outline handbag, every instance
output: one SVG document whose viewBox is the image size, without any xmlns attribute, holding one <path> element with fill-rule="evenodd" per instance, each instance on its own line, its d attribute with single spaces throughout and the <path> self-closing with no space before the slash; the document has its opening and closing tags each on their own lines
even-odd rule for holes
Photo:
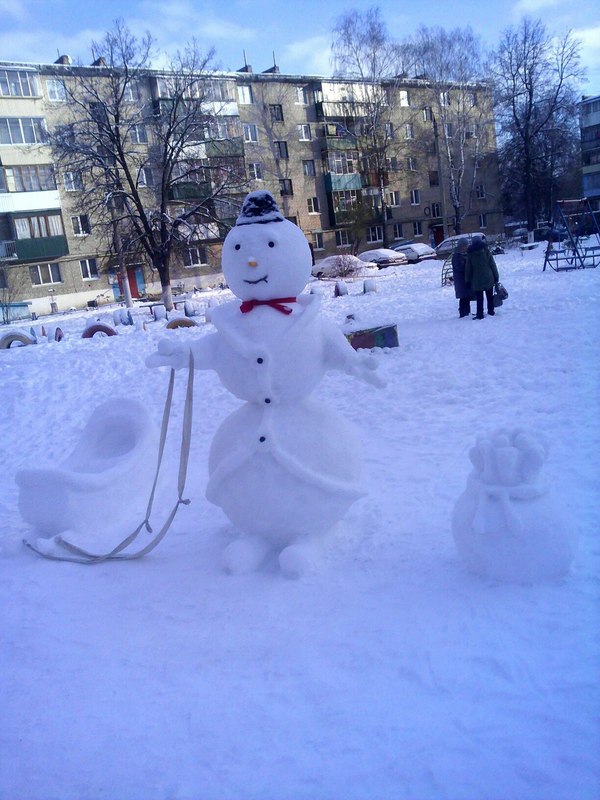
<svg viewBox="0 0 600 800">
<path fill-rule="evenodd" d="M 495 308 L 501 306 L 504 300 L 508 298 L 508 293 L 504 286 L 498 281 L 494 286 L 493 299 L 493 303 Z"/>
</svg>

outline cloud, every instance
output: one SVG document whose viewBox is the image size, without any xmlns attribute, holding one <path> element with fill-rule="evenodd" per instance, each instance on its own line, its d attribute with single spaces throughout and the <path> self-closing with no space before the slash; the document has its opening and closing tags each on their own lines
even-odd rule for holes
<svg viewBox="0 0 600 800">
<path fill-rule="evenodd" d="M 536 16 L 542 11 L 548 9 L 566 5 L 566 0 L 520 0 L 513 6 L 512 13 L 513 19 L 517 20 L 524 16 Z"/>
<path fill-rule="evenodd" d="M 298 72 L 302 74 L 331 75 L 330 50 L 330 37 L 326 35 L 319 35 L 285 45 L 282 53 L 282 69 L 286 72 Z"/>
<path fill-rule="evenodd" d="M 0 32 L 0 52 L 3 58 L 9 60 L 37 63 L 52 63 L 62 54 L 69 54 L 75 62 L 79 60 L 83 63 L 89 63 L 91 58 L 90 43 L 103 37 L 105 31 L 92 29 L 84 29 L 73 35 L 67 36 L 62 33 L 45 29 Z"/>
<path fill-rule="evenodd" d="M 587 69 L 589 84 L 585 86 L 585 90 L 586 94 L 600 94 L 600 24 L 591 27 L 575 29 L 573 30 L 574 37 L 582 42 L 581 55 L 581 64 Z"/>
<path fill-rule="evenodd" d="M 10 18 L 14 21 L 19 22 L 25 22 L 30 16 L 25 3 L 20 0 L 0 0 L 0 18 L 5 19 Z"/>
</svg>

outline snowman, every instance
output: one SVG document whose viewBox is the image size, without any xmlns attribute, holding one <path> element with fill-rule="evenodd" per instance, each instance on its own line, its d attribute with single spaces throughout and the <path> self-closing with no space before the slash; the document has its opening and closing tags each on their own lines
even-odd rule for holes
<svg viewBox="0 0 600 800">
<path fill-rule="evenodd" d="M 238 299 L 212 309 L 211 321 L 217 330 L 186 346 L 164 339 L 146 362 L 149 367 L 168 366 L 177 369 L 187 365 L 191 349 L 195 369 L 215 369 L 223 385 L 245 403 L 224 420 L 215 435 L 209 451 L 209 479 L 206 491 L 207 500 L 221 507 L 240 535 L 224 550 L 224 568 L 231 573 L 251 572 L 274 555 L 284 575 L 297 577 L 313 565 L 324 533 L 333 526 L 361 495 L 361 447 L 354 429 L 334 412 L 309 396 L 328 370 L 338 370 L 381 387 L 373 354 L 355 352 L 337 326 L 319 315 L 319 294 L 301 294 L 311 275 L 312 260 L 309 245 L 300 228 L 284 218 L 270 193 L 262 191 L 248 194 L 236 223 L 223 242 L 222 269 L 231 291 Z"/>
</svg>

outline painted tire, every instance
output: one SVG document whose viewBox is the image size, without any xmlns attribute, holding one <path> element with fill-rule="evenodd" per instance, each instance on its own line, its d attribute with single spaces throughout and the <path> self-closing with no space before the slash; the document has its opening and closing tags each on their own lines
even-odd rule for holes
<svg viewBox="0 0 600 800">
<path fill-rule="evenodd" d="M 97 333 L 101 333 L 107 336 L 112 336 L 117 335 L 117 331 L 112 328 L 108 325 L 100 323 L 96 323 L 91 325 L 85 329 L 82 335 L 83 339 L 91 338 Z"/>
<path fill-rule="evenodd" d="M 24 334 L 20 333 L 11 333 L 3 336 L 0 340 L 0 349 L 9 349 L 13 343 L 18 342 L 24 346 L 34 344 L 34 339 Z"/>
<path fill-rule="evenodd" d="M 192 319 L 186 318 L 176 318 L 171 320 L 164 326 L 168 329 L 170 329 L 196 327 L 196 323 Z"/>
</svg>

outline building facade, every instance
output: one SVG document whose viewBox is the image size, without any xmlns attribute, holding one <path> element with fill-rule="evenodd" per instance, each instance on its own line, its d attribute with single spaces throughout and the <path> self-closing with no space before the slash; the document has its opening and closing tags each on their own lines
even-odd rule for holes
<svg viewBox="0 0 600 800">
<path fill-rule="evenodd" d="M 370 249 L 409 239 L 434 244 L 456 230 L 458 212 L 462 232 L 481 230 L 492 237 L 503 232 L 492 105 L 487 87 L 479 85 L 435 91 L 423 80 L 400 78 L 383 87 L 311 76 L 282 75 L 276 67 L 259 74 L 246 67 L 241 71 L 210 76 L 213 113 L 204 135 L 189 142 L 199 169 L 185 169 L 171 189 L 169 215 L 180 216 L 211 193 L 211 223 L 189 217 L 191 231 L 171 261 L 171 285 L 184 290 L 220 281 L 220 246 L 246 192 L 266 188 L 276 197 L 284 214 L 302 228 L 317 259 L 331 254 Z M 46 139 L 73 111 L 67 87 L 84 73 L 103 78 L 105 65 L 73 66 L 65 56 L 53 65 L 0 62 L 0 288 L 3 292 L 5 316 L 32 312 L 37 315 L 111 302 L 123 298 L 123 278 L 99 220 L 83 204 L 84 188 L 79 170 L 57 162 Z M 131 159 L 149 208 L 160 176 L 149 166 L 155 141 L 142 123 L 131 127 Z M 138 77 L 129 102 L 152 109 L 155 116 L 170 97 L 170 75 L 151 70 Z M 132 297 L 151 296 L 161 291 L 155 268 L 138 252 L 125 266 Z M 215 184 L 217 174 L 236 174 L 237 182 L 221 192 Z M 459 200 L 455 175 L 460 172 Z M 457 165 L 454 153 L 460 153 L 463 161 Z"/>
<path fill-rule="evenodd" d="M 593 211 L 600 211 L 600 96 L 584 97 L 579 105 L 580 111 L 580 123 L 581 137 L 583 196 L 589 198 Z"/>
</svg>

